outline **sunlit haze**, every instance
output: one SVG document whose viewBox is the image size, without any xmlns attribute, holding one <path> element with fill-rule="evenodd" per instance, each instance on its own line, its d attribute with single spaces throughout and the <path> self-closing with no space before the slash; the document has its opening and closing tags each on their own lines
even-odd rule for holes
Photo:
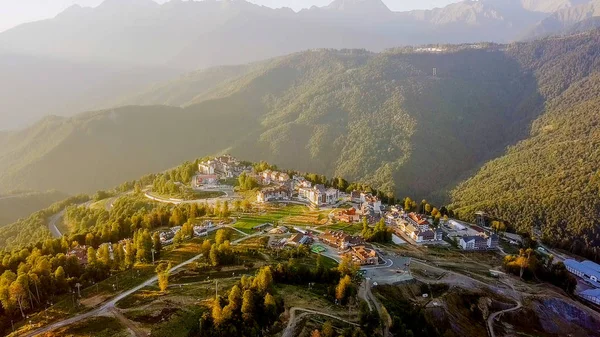
<svg viewBox="0 0 600 337">
<path fill-rule="evenodd" d="M 101 3 L 104 0 L 54 0 L 50 1 L 42 0 L 4 0 L 0 2 L 0 32 L 6 30 L 23 23 L 50 18 L 54 16 L 70 6 L 76 4 L 93 7 Z M 398 11 L 403 11 L 417 9 L 424 9 L 440 7 L 460 0 L 383 0 L 391 10 Z M 295 10 L 299 10 L 313 6 L 324 6 L 330 3 L 332 0 L 248 0 L 251 2 L 258 4 L 276 8 L 283 7 L 289 7 Z M 157 0 L 156 2 L 161 3 L 168 2 L 165 0 Z"/>
</svg>

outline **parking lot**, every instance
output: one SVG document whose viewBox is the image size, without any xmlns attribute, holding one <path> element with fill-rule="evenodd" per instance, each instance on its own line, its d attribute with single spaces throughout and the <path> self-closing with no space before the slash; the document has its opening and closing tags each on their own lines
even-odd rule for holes
<svg viewBox="0 0 600 337">
<path fill-rule="evenodd" d="M 374 282 L 380 285 L 383 284 L 394 284 L 407 281 L 413 279 L 409 269 L 410 263 L 410 258 L 392 254 L 382 256 L 386 262 L 386 263 L 382 265 L 370 267 L 363 267 L 365 278 L 370 278 Z"/>
</svg>

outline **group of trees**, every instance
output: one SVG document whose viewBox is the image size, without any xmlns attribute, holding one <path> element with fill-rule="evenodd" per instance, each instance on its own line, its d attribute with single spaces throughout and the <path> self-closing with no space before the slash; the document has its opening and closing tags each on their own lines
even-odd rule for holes
<svg viewBox="0 0 600 337">
<path fill-rule="evenodd" d="M 25 248 L 18 251 L 6 252 L 1 255 L 0 298 L 0 331 L 9 328 L 10 318 L 23 317 L 27 314 L 43 308 L 50 302 L 60 295 L 73 290 L 74 286 L 78 283 L 85 287 L 102 280 L 109 276 L 111 271 L 120 271 L 131 267 L 135 261 L 135 249 L 133 243 L 128 243 L 126 250 L 122 244 L 113 244 L 110 248 L 108 243 L 102 245 L 96 249 L 90 245 L 87 250 L 87 265 L 82 266 L 76 256 L 68 256 L 64 254 L 72 247 L 80 244 L 76 242 L 68 243 L 66 236 L 60 239 L 49 239 L 29 249 Z"/>
<path fill-rule="evenodd" d="M 322 256 L 318 256 L 316 264 L 314 268 L 310 268 L 302 264 L 298 263 L 298 260 L 294 258 L 289 258 L 287 263 L 279 263 L 273 270 L 273 278 L 277 283 L 290 284 L 297 284 L 318 283 L 324 285 L 335 285 L 339 280 L 340 276 L 340 272 L 335 269 L 326 268 L 324 264 Z"/>
<path fill-rule="evenodd" d="M 243 191 L 248 191 L 258 187 L 259 185 L 258 181 L 253 177 L 247 175 L 246 172 L 242 172 L 238 178 L 238 184 L 239 188 Z"/>
<path fill-rule="evenodd" d="M 403 207 L 406 212 L 415 212 L 429 216 L 431 216 L 433 220 L 433 224 L 437 226 L 442 218 L 455 217 L 459 216 L 452 210 L 450 210 L 443 206 L 438 209 L 438 208 L 427 202 L 424 198 L 419 205 L 409 197 L 405 197 L 403 201 Z"/>
<path fill-rule="evenodd" d="M 230 213 L 228 202 L 218 202 L 214 205 L 202 204 L 182 204 L 175 206 L 159 205 L 144 198 L 135 196 L 123 196 L 115 201 L 110 212 L 103 209 L 99 209 L 82 206 L 73 206 L 68 208 L 65 216 L 65 220 L 71 230 L 70 241 L 74 240 L 89 245 L 96 246 L 104 242 L 115 242 L 124 238 L 133 237 L 133 233 L 140 229 L 146 229 L 150 230 L 161 227 L 170 226 L 185 226 L 184 230 L 179 235 L 181 240 L 191 237 L 193 233 L 193 221 L 198 217 L 228 217 Z"/>
<path fill-rule="evenodd" d="M 19 250 L 6 251 L 0 254 L 0 271 L 2 275 L 0 279 L 0 329 L 6 328 L 6 318 L 21 316 L 40 309 L 57 296 L 69 291 L 78 283 L 85 287 L 109 277 L 111 271 L 121 271 L 132 267 L 136 262 L 148 262 L 152 260 L 152 249 L 157 259 L 162 249 L 158 235 L 151 236 L 151 229 L 169 223 L 170 210 L 166 207 L 144 202 L 132 196 L 118 199 L 109 215 L 103 210 L 97 210 L 86 207 L 70 207 L 65 214 L 66 220 L 74 223 L 75 232 L 58 239 L 46 239 Z M 87 265 L 82 266 L 76 256 L 66 256 L 71 248 L 87 245 Z M 82 202 L 87 198 L 78 198 L 70 201 Z M 121 243 L 117 243 L 124 238 L 134 238 Z M 56 207 L 55 212 L 62 207 Z"/>
<path fill-rule="evenodd" d="M 181 240 L 193 236 L 193 219 L 199 216 L 228 216 L 227 204 L 212 206 L 205 204 L 184 204 L 176 206 L 159 205 L 136 194 L 123 196 L 115 200 L 110 213 L 106 209 L 72 205 L 88 201 L 89 197 L 83 196 L 67 199 L 33 215 L 25 221 L 45 227 L 46 218 L 71 204 L 66 210 L 64 218 L 71 231 L 60 239 L 51 239 L 45 234 L 36 242 L 26 247 L 0 253 L 0 304 L 0 330 L 7 328 L 6 319 L 18 314 L 24 315 L 40 309 L 55 297 L 71 290 L 78 283 L 85 287 L 108 277 L 112 271 L 116 272 L 132 268 L 136 262 L 147 263 L 160 258 L 162 247 L 158 232 L 151 233 L 153 229 L 166 226 L 182 226 L 180 233 Z M 216 244 L 209 244 L 205 255 L 212 265 L 230 264 L 236 259 L 228 240 L 228 231 L 218 231 Z M 87 245 L 87 265 L 81 265 L 76 256 L 66 256 L 67 252 L 74 247 Z M 166 270 L 157 271 L 162 279 L 168 280 L 166 269 L 170 269 L 165 266 Z M 98 192 L 97 199 L 112 195 L 108 192 Z M 139 182 L 131 182 L 126 186 L 142 184 Z M 22 245 L 32 240 L 23 240 Z M 154 177 L 148 176 L 148 181 Z"/>
<path fill-rule="evenodd" d="M 155 175 L 154 179 L 152 182 L 152 189 L 153 191 L 162 195 L 179 195 L 183 187 L 189 185 L 196 174 L 198 170 L 199 159 L 193 162 L 187 161 L 175 168 L 164 173 Z"/>
<path fill-rule="evenodd" d="M 518 255 L 506 255 L 503 261 L 503 266 L 506 271 L 518 276 L 523 279 L 528 280 L 539 280 L 548 282 L 561 288 L 571 295 L 577 286 L 577 281 L 573 275 L 566 269 L 564 263 L 560 262 L 554 263 L 554 257 L 551 255 L 544 255 L 531 248 L 521 249 Z"/>
<path fill-rule="evenodd" d="M 368 226 L 368 222 L 365 217 L 363 220 L 363 228 L 361 234 L 364 240 L 370 242 L 387 243 L 392 241 L 392 230 L 386 226 L 384 217 L 372 228 Z"/>
<path fill-rule="evenodd" d="M 260 269 L 255 277 L 243 276 L 241 280 L 231 288 L 226 298 L 221 296 L 214 299 L 211 312 L 203 315 L 200 319 L 199 336 L 262 336 L 264 331 L 268 331 L 271 324 L 276 321 L 283 308 L 283 301 L 272 295 L 274 282 L 271 267 L 267 266 Z"/>
<path fill-rule="evenodd" d="M 205 261 L 214 267 L 232 264 L 236 262 L 236 258 L 237 256 L 233 248 L 230 243 L 231 234 L 228 230 L 219 229 L 216 234 L 215 241 L 213 244 L 209 239 L 203 241 L 200 250 Z"/>
</svg>

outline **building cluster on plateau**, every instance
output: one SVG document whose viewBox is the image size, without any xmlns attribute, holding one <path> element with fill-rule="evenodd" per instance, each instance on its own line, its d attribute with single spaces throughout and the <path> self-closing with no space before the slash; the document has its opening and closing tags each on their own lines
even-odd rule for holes
<svg viewBox="0 0 600 337">
<path fill-rule="evenodd" d="M 315 206 L 324 206 L 337 204 L 341 197 L 341 192 L 334 188 L 328 188 L 321 184 L 314 185 L 304 177 L 297 175 L 290 178 L 288 174 L 281 172 L 266 170 L 258 175 L 258 180 L 264 187 L 257 194 L 257 202 L 261 203 L 273 201 L 285 201 L 294 200 L 309 203 Z"/>
<path fill-rule="evenodd" d="M 218 187 L 220 179 L 234 178 L 238 176 L 243 172 L 250 172 L 250 168 L 244 165 L 234 157 L 230 155 L 223 155 L 209 160 L 203 161 L 198 164 L 198 174 L 193 178 L 192 185 L 196 188 L 214 188 Z"/>
</svg>

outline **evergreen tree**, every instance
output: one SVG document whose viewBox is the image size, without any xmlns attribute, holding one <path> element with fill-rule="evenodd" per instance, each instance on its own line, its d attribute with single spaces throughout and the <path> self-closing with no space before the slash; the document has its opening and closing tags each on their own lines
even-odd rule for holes
<svg viewBox="0 0 600 337">
<path fill-rule="evenodd" d="M 243 319 L 248 322 L 252 320 L 254 313 L 255 308 L 254 307 L 254 301 L 253 296 L 254 296 L 251 290 L 245 290 L 244 294 L 243 295 L 243 300 L 241 310 Z"/>
<path fill-rule="evenodd" d="M 128 269 L 133 267 L 135 263 L 135 260 L 136 254 L 132 240 L 127 240 L 125 247 L 125 259 L 124 264 L 125 262 L 125 268 Z"/>
<path fill-rule="evenodd" d="M 88 265 L 95 266 L 93 265 L 97 264 L 97 255 L 96 251 L 93 247 L 89 247 L 87 251 L 87 259 Z"/>
<path fill-rule="evenodd" d="M 335 337 L 335 331 L 331 322 L 330 321 L 326 321 L 323 326 L 321 332 L 321 336 L 324 337 Z"/>
<path fill-rule="evenodd" d="M 113 244 L 113 256 L 114 260 L 112 265 L 115 270 L 120 270 L 124 269 L 124 261 L 125 259 L 124 248 L 122 244 Z"/>
<path fill-rule="evenodd" d="M 162 263 L 157 266 L 156 271 L 157 275 L 159 288 L 161 289 L 161 292 L 165 292 L 168 288 L 170 272 L 171 268 L 171 264 L 163 263 Z"/>
<path fill-rule="evenodd" d="M 234 285 L 231 290 L 228 297 L 228 306 L 230 306 L 232 310 L 237 311 L 235 310 L 241 309 L 242 301 L 242 293 L 240 288 L 236 285 Z"/>
<path fill-rule="evenodd" d="M 276 318 L 277 310 L 277 304 L 275 298 L 269 293 L 268 292 L 265 296 L 264 301 L 264 308 L 270 322 Z"/>
<path fill-rule="evenodd" d="M 211 246 L 211 247 L 209 255 L 212 266 L 219 266 L 220 262 L 218 249 L 218 245 L 216 244 L 215 244 Z"/>
<path fill-rule="evenodd" d="M 158 232 L 155 232 L 153 235 L 152 239 L 153 245 L 152 243 L 153 248 L 155 251 L 155 258 L 160 258 L 160 256 L 162 249 L 162 244 L 160 238 L 160 236 Z"/>
<path fill-rule="evenodd" d="M 61 265 L 55 270 L 54 275 L 54 283 L 58 293 L 62 293 L 66 291 L 68 287 L 66 276 L 64 269 Z"/>
<path fill-rule="evenodd" d="M 257 289 L 259 293 L 263 294 L 264 293 L 271 287 L 273 280 L 272 272 L 270 266 L 267 266 L 260 269 L 256 277 L 255 277 L 253 286 Z"/>
<path fill-rule="evenodd" d="M 104 244 L 99 247 L 98 252 L 98 258 L 99 262 L 106 266 L 110 266 L 111 263 L 109 246 L 108 244 Z"/>
<path fill-rule="evenodd" d="M 348 292 L 352 282 L 350 277 L 351 276 L 347 275 L 340 279 L 339 283 L 336 288 L 336 299 L 341 303 L 345 300 L 348 295 Z"/>
</svg>

